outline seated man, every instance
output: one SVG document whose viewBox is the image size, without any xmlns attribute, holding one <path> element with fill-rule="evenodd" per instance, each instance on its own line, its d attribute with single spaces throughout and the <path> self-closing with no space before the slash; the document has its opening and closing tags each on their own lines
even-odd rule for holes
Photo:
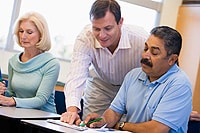
<svg viewBox="0 0 200 133">
<path fill-rule="evenodd" d="M 141 68 L 136 68 L 132 70 L 127 74 L 121 87 L 115 98 L 108 109 L 104 113 L 101 117 L 103 118 L 101 121 L 92 123 L 88 126 L 93 127 L 100 127 L 107 123 L 107 127 L 112 127 L 116 129 L 130 131 L 136 133 L 187 133 L 187 126 L 192 108 L 192 88 L 188 78 L 186 74 L 179 68 L 178 63 L 178 57 L 181 49 L 182 43 L 182 38 L 180 34 L 175 30 L 167 26 L 159 26 L 152 29 L 151 33 L 145 44 L 144 50 L 142 55 L 141 64 Z M 94 113 L 88 115 L 84 122 L 87 123 L 87 122 L 100 116 Z M 121 117 L 123 114 L 127 114 L 127 118 L 125 122 L 119 122 Z"/>
</svg>

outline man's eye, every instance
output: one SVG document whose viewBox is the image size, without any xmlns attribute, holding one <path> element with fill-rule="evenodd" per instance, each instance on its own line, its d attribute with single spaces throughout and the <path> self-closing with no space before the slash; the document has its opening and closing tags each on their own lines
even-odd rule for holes
<svg viewBox="0 0 200 133">
<path fill-rule="evenodd" d="M 152 55 L 158 55 L 158 53 L 152 53 Z"/>
<path fill-rule="evenodd" d="M 148 49 L 149 48 L 144 48 L 144 51 L 147 51 Z"/>
<path fill-rule="evenodd" d="M 158 55 L 159 53 L 160 52 L 156 50 L 152 50 L 151 53 L 153 55 Z"/>
<path fill-rule="evenodd" d="M 99 31 L 101 30 L 97 28 L 93 28 L 94 31 Z"/>
<path fill-rule="evenodd" d="M 105 28 L 106 31 L 109 31 L 113 28 L 108 27 L 110 28 Z"/>
</svg>

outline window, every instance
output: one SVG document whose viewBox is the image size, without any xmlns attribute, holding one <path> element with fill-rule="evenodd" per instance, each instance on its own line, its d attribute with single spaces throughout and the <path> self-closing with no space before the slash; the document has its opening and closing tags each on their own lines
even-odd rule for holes
<svg viewBox="0 0 200 133">
<path fill-rule="evenodd" d="M 39 12 L 46 18 L 50 31 L 52 42 L 52 47 L 50 51 L 58 58 L 67 59 L 71 58 L 74 42 L 76 37 L 82 29 L 86 24 L 90 23 L 89 16 L 89 11 L 92 4 L 95 0 L 70 0 L 66 5 L 66 0 L 50 0 L 52 1 L 46 0 L 21 0 L 21 4 L 18 8 L 20 9 L 19 16 L 20 16 L 26 12 L 31 11 L 35 11 Z M 129 24 L 133 24 L 138 25 L 144 27 L 148 31 L 157 24 L 157 17 L 159 14 L 157 10 L 148 8 L 149 6 L 144 7 L 131 3 L 132 1 L 138 1 L 135 3 L 140 3 L 146 5 L 140 0 L 127 0 L 131 2 L 125 2 L 126 0 L 121 0 L 117 0 L 121 6 L 122 13 L 122 17 L 124 17 L 124 23 Z M 15 50 L 19 50 L 21 49 L 15 42 L 14 47 Z M 152 4 L 159 3 L 160 2 L 155 2 Z"/>
<path fill-rule="evenodd" d="M 0 0 L 0 13 L 1 11 L 0 16 L 1 20 L 0 21 L 0 49 L 1 49 L 5 48 L 6 44 L 7 38 L 8 33 L 11 19 L 12 11 L 13 6 L 14 2 L 13 0 Z"/>
</svg>

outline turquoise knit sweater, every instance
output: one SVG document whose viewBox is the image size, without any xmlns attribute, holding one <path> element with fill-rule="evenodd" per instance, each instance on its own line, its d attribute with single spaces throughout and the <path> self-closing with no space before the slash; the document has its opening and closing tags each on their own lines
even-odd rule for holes
<svg viewBox="0 0 200 133">
<path fill-rule="evenodd" d="M 45 111 L 50 112 L 56 113 L 56 108 L 54 100 L 55 99 L 54 94 L 55 94 L 54 87 L 56 84 L 58 77 L 60 69 L 60 65 L 58 60 L 49 53 L 47 52 L 38 55 L 26 62 L 22 62 L 20 61 L 20 57 L 21 53 L 15 55 L 9 60 L 8 69 L 8 89 L 5 95 L 10 97 L 13 96 L 16 102 L 16 107 L 25 108 L 33 108 Z"/>
</svg>

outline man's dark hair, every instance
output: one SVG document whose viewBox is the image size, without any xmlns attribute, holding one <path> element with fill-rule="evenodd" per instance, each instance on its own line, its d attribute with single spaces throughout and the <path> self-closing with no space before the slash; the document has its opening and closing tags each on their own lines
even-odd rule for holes
<svg viewBox="0 0 200 133">
<path fill-rule="evenodd" d="M 164 45 L 167 52 L 167 56 L 170 56 L 171 54 L 175 54 L 179 55 L 180 53 L 180 52 L 182 45 L 182 38 L 179 32 L 174 29 L 167 26 L 160 26 L 153 28 L 150 33 L 155 36 L 163 40 L 164 41 Z"/>
<path fill-rule="evenodd" d="M 89 16 L 90 14 L 90 20 L 95 19 L 103 18 L 108 10 L 109 11 L 115 16 L 115 19 L 117 23 L 118 24 L 121 18 L 121 12 L 120 5 L 114 0 L 96 0 L 93 4 L 90 11 Z"/>
<path fill-rule="evenodd" d="M 154 28 L 153 28 L 150 33 L 155 36 L 163 40 L 164 42 L 164 46 L 167 52 L 167 56 L 169 56 L 173 54 L 177 54 L 179 56 L 181 50 L 182 44 L 182 38 L 180 33 L 174 29 L 167 26 L 159 26 Z M 178 60 L 176 61 L 177 63 L 178 65 Z"/>
</svg>

